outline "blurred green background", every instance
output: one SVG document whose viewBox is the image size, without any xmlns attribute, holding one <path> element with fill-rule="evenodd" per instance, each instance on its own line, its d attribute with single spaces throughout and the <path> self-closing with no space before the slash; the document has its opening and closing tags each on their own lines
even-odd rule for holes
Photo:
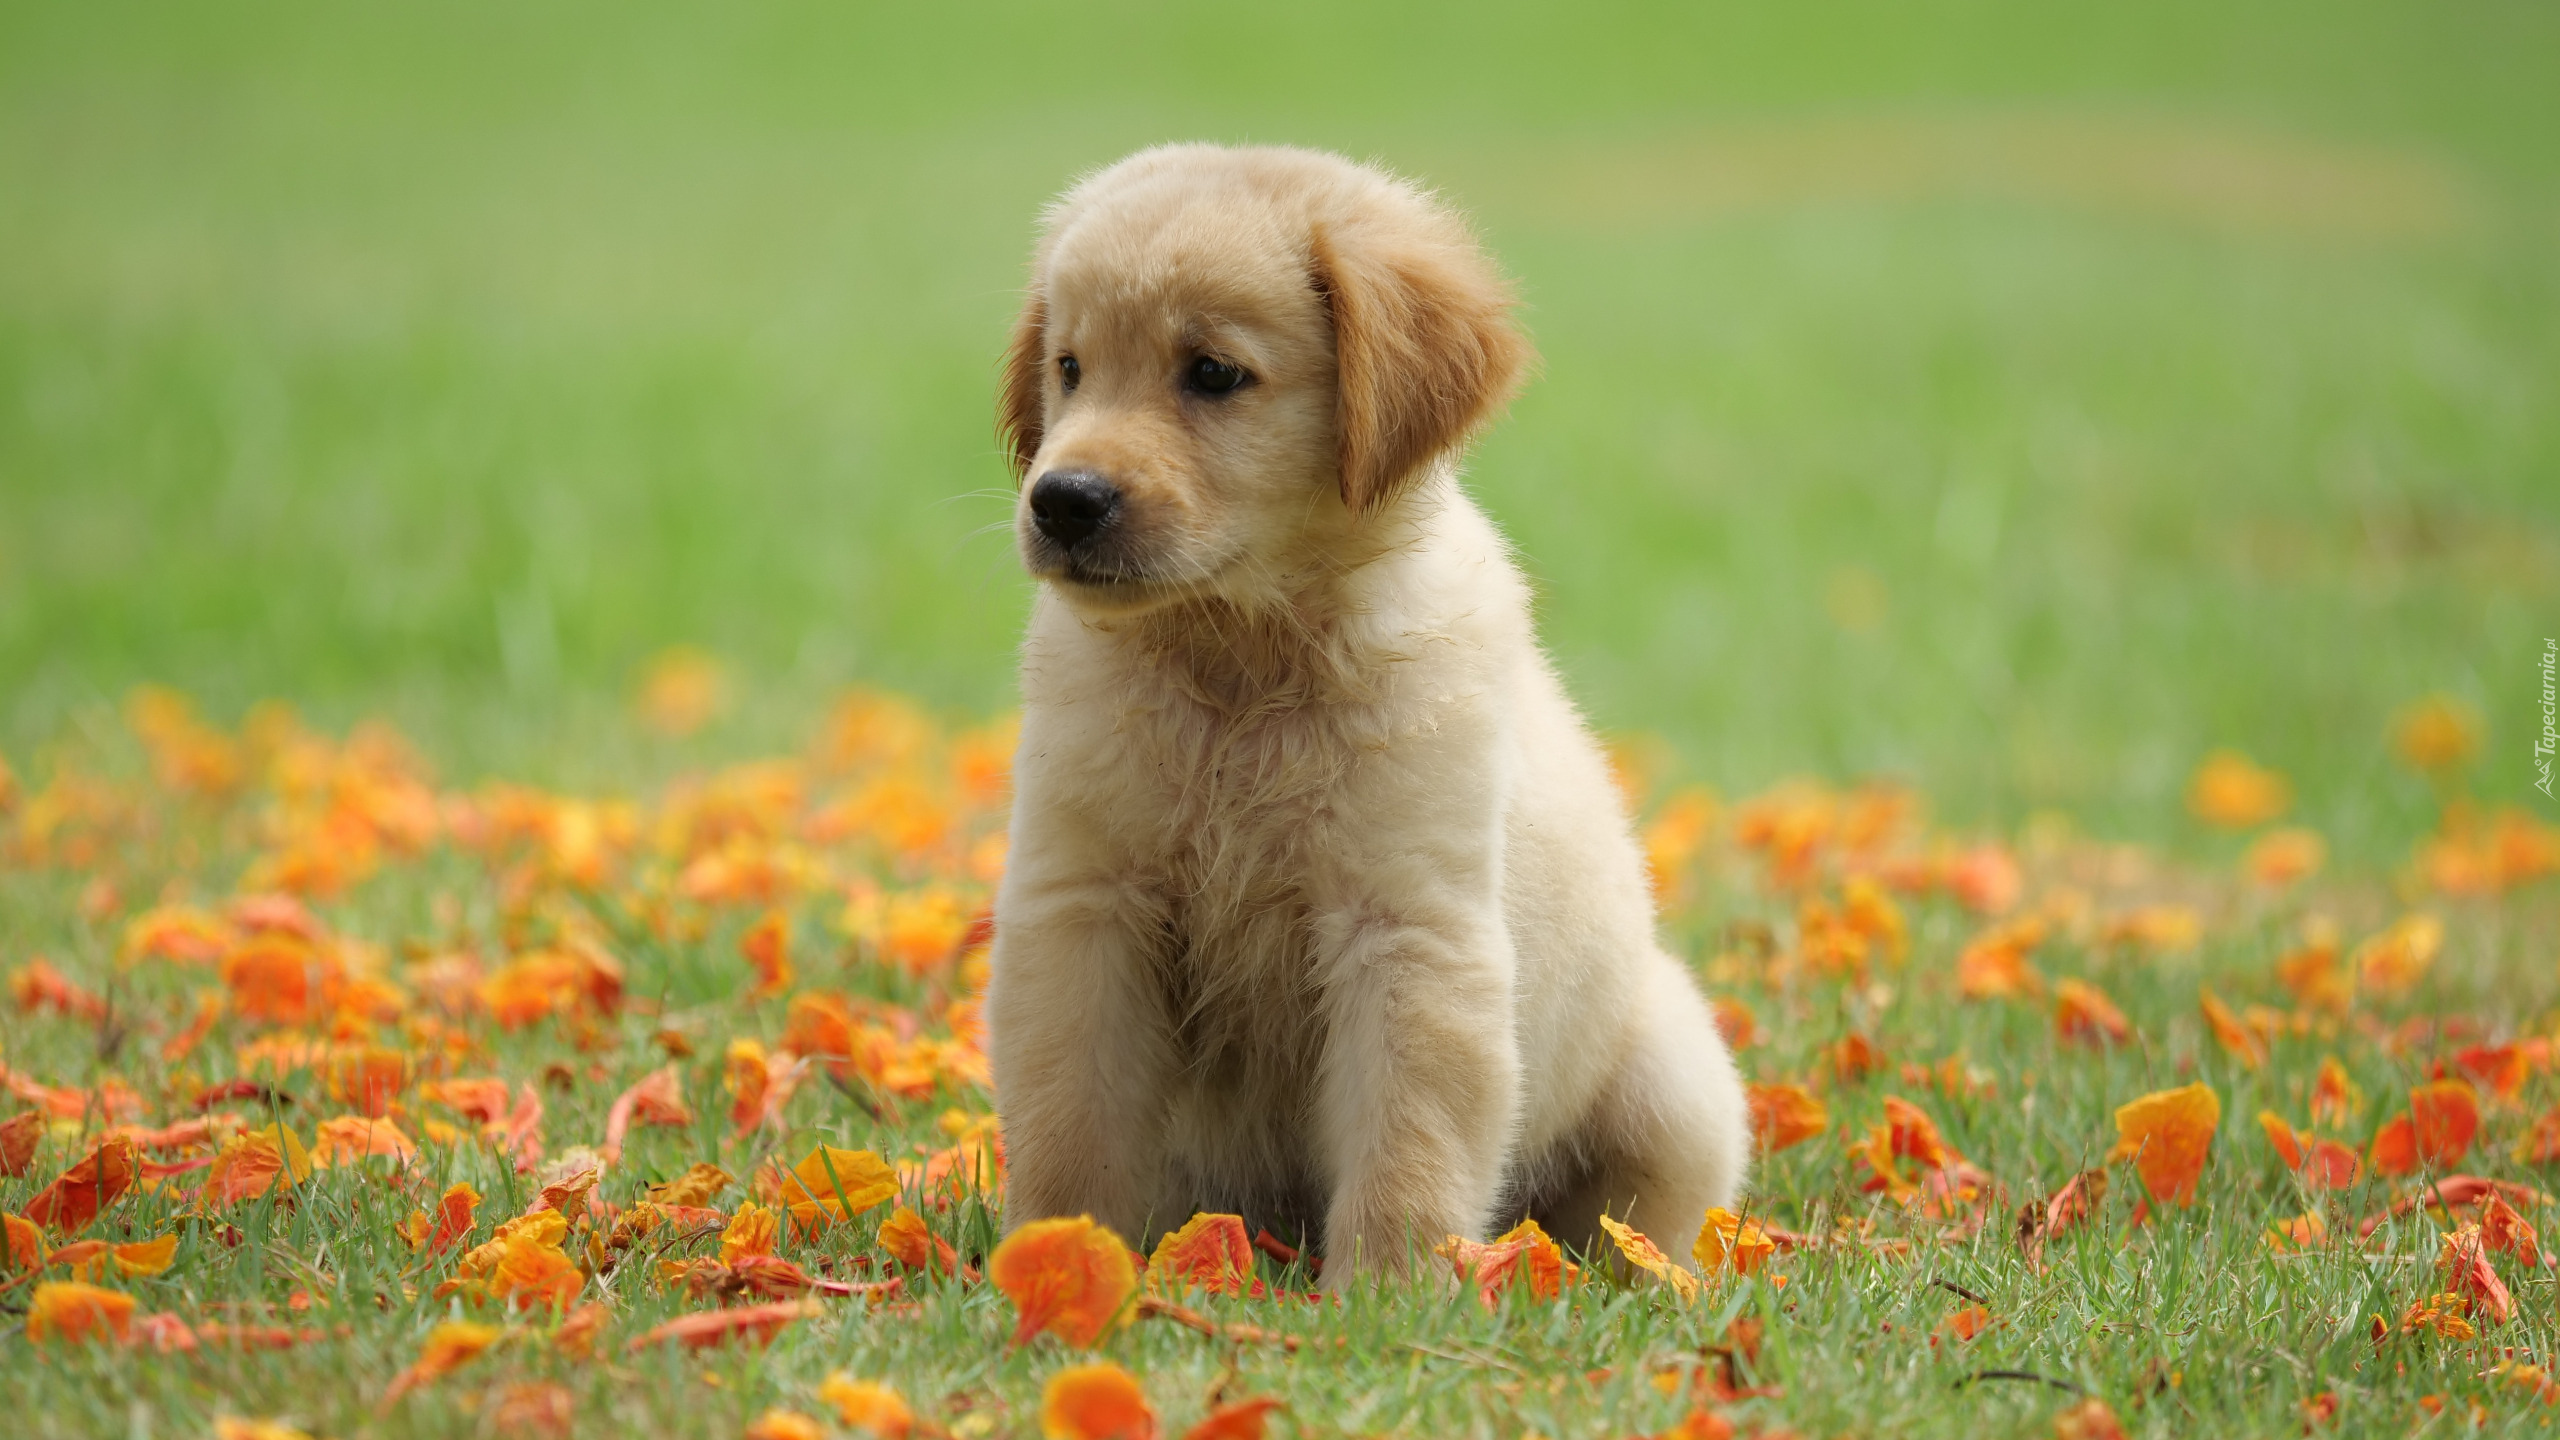
<svg viewBox="0 0 2560 1440">
<path fill-rule="evenodd" d="M 2459 695 L 2487 721 L 2483 797 L 2546 807 L 2526 789 L 2537 650 L 2560 616 L 2560 12 L 2543 0 L 2111 6 L 2022 3 L 1142 6 L 84 4 L 0 6 L 0 747 L 27 756 L 142 678 L 186 686 L 220 719 L 277 694 L 328 720 L 389 713 L 456 773 L 628 785 L 623 699 L 646 656 L 681 641 L 721 654 L 749 696 L 714 750 L 795 735 L 829 689 L 861 679 L 971 710 L 1005 706 L 1025 591 L 1002 531 L 1009 480 L 990 432 L 990 386 L 1037 207 L 1078 172 L 1166 138 L 1302 142 L 1384 159 L 1466 204 L 1521 282 L 1546 369 L 1471 469 L 1542 586 L 1545 635 L 1600 724 L 1665 736 L 1688 776 L 1743 790 L 1795 772 L 1907 776 L 1959 822 L 2002 823 L 2051 805 L 2119 834 L 2177 834 L 2179 786 L 2205 747 L 2234 743 L 2296 778 L 2304 816 L 2370 857 L 2400 854 L 2432 797 L 2388 762 L 2388 717 L 2423 691 Z"/>
</svg>

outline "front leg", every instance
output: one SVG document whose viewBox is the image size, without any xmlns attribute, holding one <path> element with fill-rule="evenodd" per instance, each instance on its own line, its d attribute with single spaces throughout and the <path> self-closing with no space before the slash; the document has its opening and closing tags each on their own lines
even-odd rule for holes
<svg viewBox="0 0 2560 1440">
<path fill-rule="evenodd" d="M 1171 1047 L 1162 997 L 1152 978 L 1152 944 L 1162 933 L 1162 905 L 1141 889 L 1080 862 L 1099 853 L 1067 843 L 1034 816 L 1018 823 L 1015 855 L 998 897 L 987 1006 L 989 1053 L 1007 1153 L 1007 1231 L 1033 1219 L 1089 1214 L 1135 1244 L 1142 1236 L 1162 1187 L 1164 1117 Z"/>
<path fill-rule="evenodd" d="M 1327 1036 L 1318 1089 L 1318 1148 L 1330 1171 L 1331 1193 L 1325 1230 L 1326 1282 L 1337 1287 L 1355 1275 L 1398 1274 L 1450 1234 L 1480 1237 L 1497 1201 L 1519 1108 L 1519 1065 L 1513 1013 L 1513 958 L 1494 886 L 1423 859 L 1408 858 L 1369 868 L 1356 895 L 1329 909 L 1317 926 Z"/>
</svg>

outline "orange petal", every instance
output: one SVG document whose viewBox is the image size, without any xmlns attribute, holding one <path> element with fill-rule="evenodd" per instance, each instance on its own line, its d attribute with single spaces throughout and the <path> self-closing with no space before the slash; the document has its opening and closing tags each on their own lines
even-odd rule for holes
<svg viewBox="0 0 2560 1440">
<path fill-rule="evenodd" d="M 2446 1290 L 2463 1296 L 2469 1301 L 2471 1314 L 2492 1324 L 2504 1324 L 2514 1316 L 2513 1298 L 2489 1259 L 2480 1225 L 2463 1225 L 2445 1237 L 2439 1257 L 2439 1266 Z"/>
<path fill-rule="evenodd" d="M 2469 1151 L 2479 1126 L 2478 1098 L 2468 1082 L 2449 1078 L 2418 1087 L 2411 1092 L 2411 1117 L 2417 1154 L 2421 1162 L 2439 1170 L 2452 1168 Z"/>
<path fill-rule="evenodd" d="M 914 1426 L 913 1412 L 896 1390 L 879 1382 L 854 1379 L 840 1372 L 831 1375 L 817 1388 L 817 1397 L 831 1406 L 844 1426 L 882 1440 L 905 1440 Z"/>
<path fill-rule="evenodd" d="M 2269 1141 L 2275 1147 L 2287 1170 L 2300 1170 L 2304 1158 L 2303 1139 L 2279 1116 L 2271 1110 L 2262 1110 L 2256 1117 Z"/>
<path fill-rule="evenodd" d="M 1177 1293 L 1188 1286 L 1216 1294 L 1244 1294 L 1250 1289 L 1255 1265 L 1255 1253 L 1240 1216 L 1201 1213 L 1161 1239 L 1148 1264 L 1146 1278 L 1149 1289 Z"/>
<path fill-rule="evenodd" d="M 2265 1042 L 2207 987 L 2200 991 L 2200 1007 L 2217 1039 L 2226 1051 L 2248 1068 L 2257 1069 L 2266 1062 L 2268 1055 Z"/>
<path fill-rule="evenodd" d="M 28 1202 L 21 1211 L 28 1219 L 66 1234 L 77 1233 L 93 1221 L 100 1210 L 128 1191 L 140 1174 L 140 1157 L 130 1138 L 113 1135 Z"/>
<path fill-rule="evenodd" d="M 2419 1153 L 2413 1125 L 2409 1115 L 2399 1115 L 2386 1122 L 2377 1132 L 2371 1148 L 2372 1164 L 2379 1174 L 2396 1178 L 2414 1173 L 2418 1167 Z"/>
<path fill-rule="evenodd" d="M 1775 1244 L 1757 1223 L 1747 1221 L 1718 1206 L 1708 1210 L 1700 1232 L 1693 1246 L 1693 1253 L 1704 1272 L 1711 1276 L 1727 1268 L 1738 1274 L 1751 1275 L 1775 1250 Z"/>
<path fill-rule="evenodd" d="M 444 1376 L 477 1356 L 503 1336 L 499 1327 L 451 1320 L 436 1326 L 429 1334 L 417 1359 L 394 1378 L 381 1403 L 386 1411 L 410 1390 Z"/>
<path fill-rule="evenodd" d="M 790 1322 L 824 1313 L 818 1302 L 801 1300 L 729 1308 L 686 1314 L 664 1322 L 630 1342 L 626 1348 L 635 1351 L 675 1340 L 689 1348 L 705 1348 L 723 1344 L 733 1338 L 742 1338 L 759 1345 L 768 1343 Z"/>
<path fill-rule="evenodd" d="M 132 1296 L 85 1283 L 67 1282 L 46 1282 L 36 1286 L 25 1323 L 25 1338 L 38 1346 L 57 1340 L 125 1339 L 138 1302 Z"/>
<path fill-rule="evenodd" d="M 1136 1378 L 1116 1364 L 1104 1362 L 1060 1370 L 1044 1386 L 1040 1416 L 1041 1431 L 1046 1440 L 1154 1440 L 1157 1420 Z"/>
<path fill-rule="evenodd" d="M 743 934 L 739 942 L 739 951 L 758 975 L 758 981 L 748 994 L 755 999 L 780 994 L 790 987 L 794 973 L 789 953 L 790 937 L 788 916 L 777 910 L 767 914 Z"/>
<path fill-rule="evenodd" d="M 807 1415 L 778 1408 L 769 1408 L 743 1432 L 743 1440 L 826 1440 L 825 1432 L 817 1420 Z"/>
<path fill-rule="evenodd" d="M 29 1110 L 0 1123 L 0 1176 L 15 1177 L 26 1173 L 32 1162 L 34 1151 L 46 1132 L 47 1121 L 43 1111 Z"/>
<path fill-rule="evenodd" d="M 115 1245 L 113 1251 L 116 1267 L 125 1274 L 158 1275 L 166 1272 L 173 1261 L 180 1237 L 173 1233 L 147 1241 Z"/>
<path fill-rule="evenodd" d="M 1826 1105 L 1802 1085 L 1790 1084 L 1751 1084 L 1746 1089 L 1753 1130 L 1763 1154 L 1773 1154 L 1824 1134 L 1830 1122 Z"/>
<path fill-rule="evenodd" d="M 1014 1344 L 1046 1331 L 1077 1347 L 1090 1346 L 1125 1317 L 1129 1302 L 1138 1286 L 1129 1250 L 1119 1236 L 1085 1216 L 1033 1221 L 1018 1228 L 999 1245 L 989 1261 L 990 1280 L 1016 1305 L 1019 1317 Z"/>
<path fill-rule="evenodd" d="M 896 1173 L 876 1152 L 848 1150 L 820 1145 L 784 1178 L 781 1199 L 797 1225 L 805 1230 L 873 1208 L 895 1196 L 900 1188 Z"/>
<path fill-rule="evenodd" d="M 2120 1043 L 2131 1035 L 2129 1022 L 2118 1007 L 2096 986 L 2075 978 L 2067 978 L 2057 982 L 2054 988 L 2056 1030 L 2062 1039 L 2093 1044 Z"/>
<path fill-rule="evenodd" d="M 1636 1269 L 1654 1275 L 1669 1284 L 1684 1302 L 1695 1300 L 1698 1293 L 1698 1279 L 1692 1272 L 1673 1261 L 1647 1236 L 1604 1214 L 1598 1219 L 1602 1228 L 1628 1263 Z"/>
<path fill-rule="evenodd" d="M 774 1255 L 779 1235 L 779 1220 L 776 1212 L 750 1200 L 740 1205 L 724 1229 L 719 1246 L 722 1263 L 734 1265 L 741 1257 Z"/>
<path fill-rule="evenodd" d="M 2120 1140 L 2111 1152 L 2110 1159 L 2132 1158 L 2147 1190 L 2155 1200 L 2186 1206 L 2193 1203 L 2196 1187 L 2220 1118 L 2219 1099 L 2207 1085 L 2199 1084 L 2148 1094 L 2118 1108 L 2116 1118 Z"/>
<path fill-rule="evenodd" d="M 1268 1412 L 1283 1407 L 1284 1402 L 1272 1397 L 1254 1397 L 1221 1406 L 1184 1432 L 1182 1440 L 1262 1440 L 1266 1433 Z"/>
</svg>

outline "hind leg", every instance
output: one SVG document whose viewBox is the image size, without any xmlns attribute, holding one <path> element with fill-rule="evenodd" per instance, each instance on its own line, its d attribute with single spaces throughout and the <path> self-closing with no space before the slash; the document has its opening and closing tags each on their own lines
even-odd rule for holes
<svg viewBox="0 0 2560 1440">
<path fill-rule="evenodd" d="M 1576 1133 L 1539 1167 L 1543 1180 L 1530 1197 L 1530 1211 L 1559 1242 L 1590 1247 L 1601 1239 L 1597 1218 L 1604 1213 L 1648 1235 L 1667 1253 L 1685 1263 L 1707 1208 L 1732 1205 L 1746 1178 L 1749 1159 L 1748 1107 L 1734 1063 L 1705 1002 L 1683 968 L 1659 951 L 1648 959 L 1643 993 L 1630 1014 L 1635 1031 L 1624 1060 Z"/>
</svg>

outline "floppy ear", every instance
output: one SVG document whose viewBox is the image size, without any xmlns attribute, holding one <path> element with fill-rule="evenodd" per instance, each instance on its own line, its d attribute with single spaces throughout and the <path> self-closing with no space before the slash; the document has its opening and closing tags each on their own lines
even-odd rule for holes
<svg viewBox="0 0 2560 1440">
<path fill-rule="evenodd" d="M 1462 443 L 1506 403 L 1533 351 L 1509 317 L 1514 297 L 1484 255 L 1462 237 L 1397 232 L 1392 225 L 1354 225 L 1331 230 L 1319 225 L 1312 238 L 1313 282 L 1329 307 L 1335 337 L 1338 388 L 1339 480 L 1342 499 L 1355 513 L 1373 509 L 1401 491 L 1437 456 Z"/>
<path fill-rule="evenodd" d="M 1036 289 L 1029 294 L 1015 323 L 1005 356 L 998 405 L 998 431 L 1008 448 L 1018 480 L 1026 475 L 1042 444 L 1048 365 L 1045 331 L 1047 318 L 1045 299 Z"/>
</svg>

